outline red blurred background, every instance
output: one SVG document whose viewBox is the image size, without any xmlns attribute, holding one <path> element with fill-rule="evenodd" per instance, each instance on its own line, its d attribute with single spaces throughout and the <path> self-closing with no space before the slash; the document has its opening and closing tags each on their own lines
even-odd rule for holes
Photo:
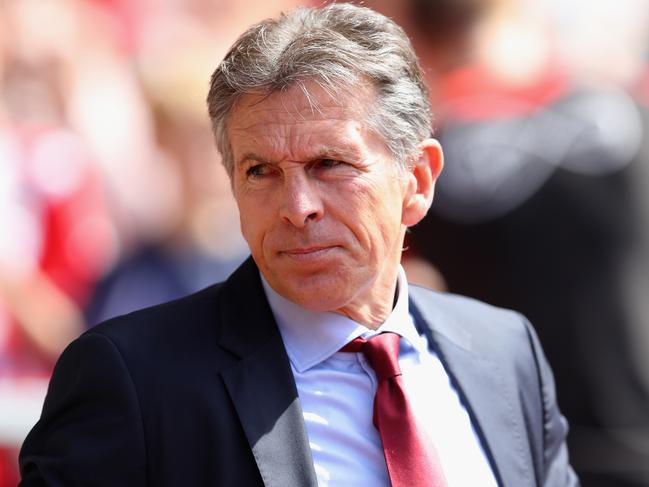
<svg viewBox="0 0 649 487">
<path fill-rule="evenodd" d="M 556 375 L 560 403 L 571 424 L 570 451 L 584 486 L 649 486 L 649 181 L 647 130 L 649 103 L 649 3 L 645 0 L 368 0 L 363 3 L 395 19 L 410 34 L 428 76 L 437 135 L 446 151 L 446 166 L 430 216 L 410 233 L 404 264 L 411 279 L 441 290 L 464 293 L 524 312 L 536 326 Z M 227 276 L 247 255 L 228 181 L 214 149 L 204 102 L 210 74 L 236 36 L 252 23 L 297 5 L 322 3 L 293 0 L 5 0 L 0 2 L 0 487 L 17 484 L 16 457 L 23 438 L 38 417 L 53 362 L 68 342 L 88 327 L 107 317 L 183 295 Z"/>
</svg>

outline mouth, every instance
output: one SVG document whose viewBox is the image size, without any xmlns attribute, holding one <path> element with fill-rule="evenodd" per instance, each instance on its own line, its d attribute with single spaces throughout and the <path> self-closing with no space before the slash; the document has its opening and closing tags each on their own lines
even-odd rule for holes
<svg viewBox="0 0 649 487">
<path fill-rule="evenodd" d="M 316 260 L 326 256 L 339 247 L 333 244 L 332 246 L 322 246 L 300 247 L 283 250 L 281 253 L 294 260 L 301 261 L 307 261 L 305 262 Z"/>
</svg>

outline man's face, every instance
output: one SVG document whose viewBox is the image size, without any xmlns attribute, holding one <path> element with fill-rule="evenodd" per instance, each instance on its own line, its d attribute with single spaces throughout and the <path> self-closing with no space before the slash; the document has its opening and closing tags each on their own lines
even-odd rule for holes
<svg viewBox="0 0 649 487">
<path fill-rule="evenodd" d="M 391 308 L 405 229 L 403 214 L 415 185 L 411 172 L 400 170 L 381 138 L 367 129 L 366 110 L 374 101 L 374 93 L 368 88 L 363 88 L 353 95 L 341 95 L 334 100 L 315 85 L 307 83 L 311 98 L 318 103 L 314 108 L 298 86 L 266 97 L 250 95 L 243 98 L 229 119 L 228 130 L 234 161 L 233 188 L 240 212 L 242 232 L 250 247 L 254 260 L 273 289 L 286 298 L 312 311 L 336 311 L 360 321 L 372 321 L 376 306 L 387 299 Z"/>
</svg>

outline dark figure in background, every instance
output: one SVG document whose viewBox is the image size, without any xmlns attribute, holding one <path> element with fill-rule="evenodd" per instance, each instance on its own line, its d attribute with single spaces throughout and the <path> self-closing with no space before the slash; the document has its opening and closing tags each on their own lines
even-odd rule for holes
<svg viewBox="0 0 649 487">
<path fill-rule="evenodd" d="M 437 107 L 436 134 L 445 149 L 446 167 L 439 180 L 435 206 L 421 224 L 413 228 L 407 242 L 411 252 L 432 262 L 444 278 L 447 289 L 520 311 L 533 321 L 555 372 L 561 408 L 571 424 L 570 447 L 571 459 L 585 487 L 649 487 L 649 378 L 646 371 L 649 281 L 649 226 L 647 222 L 647 112 L 620 89 L 578 86 L 551 63 L 524 87 L 498 80 L 471 54 L 475 23 L 499 1 L 473 0 L 452 3 L 445 0 L 414 0 L 400 3 L 394 18 L 403 19 L 430 74 L 433 104 Z M 378 0 L 369 4 L 391 7 Z M 446 26 L 454 26 L 449 36 L 441 18 Z"/>
<path fill-rule="evenodd" d="M 451 291 L 476 296 L 490 303 L 520 310 L 534 322 L 557 376 L 557 387 L 561 405 L 572 425 L 571 451 L 586 486 L 648 486 L 649 478 L 646 468 L 649 454 L 643 434 L 649 424 L 649 400 L 646 378 L 634 354 L 640 352 L 643 343 L 640 325 L 648 316 L 638 312 L 643 306 L 639 290 L 646 289 L 647 247 L 639 245 L 644 238 L 639 227 L 638 203 L 632 192 L 634 175 L 646 161 L 639 158 L 623 170 L 597 175 L 580 173 L 563 166 L 558 168 L 519 148 L 511 148 L 519 162 L 550 166 L 551 171 L 535 191 L 503 214 L 476 221 L 464 220 L 456 214 L 432 213 L 412 232 L 410 246 L 437 266 Z M 441 128 L 440 139 L 445 146 L 466 145 L 470 130 L 503 129 L 503 121 L 499 122 Z M 453 196 L 439 191 L 438 199 L 454 206 Z M 486 205 L 483 201 L 474 215 L 483 212 Z M 460 160 L 449 154 L 449 160 L 461 164 Z M 481 154 L 488 154 L 490 150 L 483 146 Z M 592 163 L 593 157 L 583 155 Z"/>
<path fill-rule="evenodd" d="M 225 281 L 183 299 L 110 320 L 85 333 L 64 352 L 54 373 L 41 419 L 26 439 L 21 454 L 22 486 L 96 485 L 101 486 L 312 486 L 321 485 L 569 487 L 579 484 L 568 462 L 566 443 L 567 426 L 557 406 L 552 375 L 531 325 L 521 315 L 458 296 L 440 294 L 408 284 L 400 262 L 406 230 L 426 216 L 443 162 L 441 146 L 431 137 L 431 111 L 423 75 L 407 36 L 395 23 L 370 9 L 337 4 L 321 9 L 300 9 L 252 27 L 240 37 L 213 75 L 208 103 L 217 141 L 241 215 L 241 229 L 253 256 Z M 367 352 L 381 348 L 389 360 Z M 398 443 L 409 449 L 389 447 Z"/>
</svg>

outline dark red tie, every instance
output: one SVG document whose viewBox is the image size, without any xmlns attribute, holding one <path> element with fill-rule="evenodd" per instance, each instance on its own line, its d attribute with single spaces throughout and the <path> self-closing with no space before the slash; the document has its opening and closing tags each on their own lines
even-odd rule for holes
<svg viewBox="0 0 649 487">
<path fill-rule="evenodd" d="M 400 336 L 394 333 L 381 333 L 367 340 L 359 337 L 342 348 L 342 352 L 362 352 L 376 373 L 378 384 L 374 402 L 373 422 L 380 434 L 392 487 L 447 487 L 446 481 L 433 446 L 417 428 L 414 416 L 406 395 L 398 361 Z"/>
</svg>

